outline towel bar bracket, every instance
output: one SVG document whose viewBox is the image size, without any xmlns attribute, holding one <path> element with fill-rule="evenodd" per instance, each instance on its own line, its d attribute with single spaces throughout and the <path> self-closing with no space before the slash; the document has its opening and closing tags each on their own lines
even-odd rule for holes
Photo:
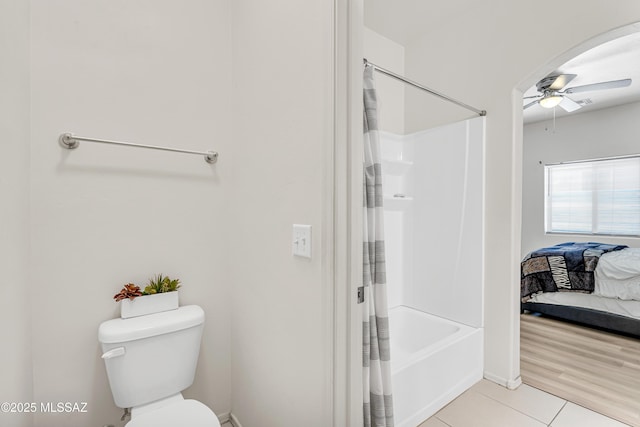
<svg viewBox="0 0 640 427">
<path fill-rule="evenodd" d="M 218 154 L 217 152 L 209 151 L 205 156 L 205 161 L 208 163 L 212 164 L 216 163 L 218 158 Z"/>
<path fill-rule="evenodd" d="M 73 137 L 71 133 L 62 133 L 59 137 L 58 141 L 59 141 L 60 145 L 68 149 L 74 149 L 78 147 L 79 146 L 79 142 L 77 140 L 73 139 Z"/>
</svg>

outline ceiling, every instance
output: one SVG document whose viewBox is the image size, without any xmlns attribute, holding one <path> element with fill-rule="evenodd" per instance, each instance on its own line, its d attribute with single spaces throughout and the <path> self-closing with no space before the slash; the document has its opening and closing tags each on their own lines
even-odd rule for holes
<svg viewBox="0 0 640 427">
<path fill-rule="evenodd" d="M 442 21 L 463 14 L 476 7 L 482 7 L 482 3 L 475 0 L 448 0 L 444 2 L 439 2 L 437 6 L 437 14 L 434 14 L 434 5 L 432 1 L 418 0 L 365 0 L 364 9 L 364 20 L 367 27 L 402 45 L 406 45 L 423 34 L 425 30 Z"/>
<path fill-rule="evenodd" d="M 629 87 L 579 93 L 568 96 L 579 104 L 583 107 L 572 113 L 565 112 L 562 108 L 547 109 L 535 105 L 523 111 L 524 123 L 530 123 L 563 116 L 582 113 L 623 104 L 640 101 L 640 33 L 633 33 L 600 45 L 578 56 L 559 67 L 548 75 L 567 74 L 574 74 L 578 75 L 565 88 L 589 84 L 631 78 L 632 82 Z M 452 0 L 438 3 L 438 14 L 434 16 L 432 3 L 424 0 L 365 0 L 364 15 L 365 25 L 375 31 L 402 45 L 406 45 L 421 35 L 432 23 L 464 13 L 483 4 L 474 0 Z M 534 85 L 524 93 L 524 97 L 540 94 Z M 523 100 L 523 105 L 528 104 L 530 100 Z"/>
<path fill-rule="evenodd" d="M 635 33 L 607 42 L 581 54 L 556 69 L 548 75 L 567 74 L 574 74 L 578 75 L 564 88 L 629 78 L 633 80 L 629 87 L 585 92 L 568 95 L 571 99 L 582 105 L 580 109 L 572 113 L 565 112 L 562 108 L 546 109 L 536 104 L 523 111 L 524 123 L 530 123 L 551 118 L 558 117 L 586 112 L 628 103 L 640 101 L 640 33 Z M 540 94 L 534 85 L 524 93 L 525 97 Z M 523 100 L 523 106 L 532 100 Z"/>
</svg>

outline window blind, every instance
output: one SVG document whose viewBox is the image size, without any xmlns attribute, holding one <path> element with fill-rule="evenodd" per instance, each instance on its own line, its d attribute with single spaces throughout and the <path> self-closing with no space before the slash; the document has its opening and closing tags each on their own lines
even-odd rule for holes
<svg viewBox="0 0 640 427">
<path fill-rule="evenodd" d="M 546 197 L 545 206 L 545 228 L 547 232 L 617 235 L 633 235 L 640 236 L 640 157 L 628 157 L 626 158 L 597 160 L 545 166 Z"/>
</svg>

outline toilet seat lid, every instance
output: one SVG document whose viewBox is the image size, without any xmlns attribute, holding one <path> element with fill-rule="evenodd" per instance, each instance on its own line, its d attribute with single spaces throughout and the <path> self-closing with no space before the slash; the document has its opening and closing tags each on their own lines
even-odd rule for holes
<svg viewBox="0 0 640 427">
<path fill-rule="evenodd" d="M 132 418 L 130 422 L 126 424 L 126 427 L 221 427 L 217 417 L 210 408 L 196 400 L 187 399 L 140 415 Z"/>
</svg>

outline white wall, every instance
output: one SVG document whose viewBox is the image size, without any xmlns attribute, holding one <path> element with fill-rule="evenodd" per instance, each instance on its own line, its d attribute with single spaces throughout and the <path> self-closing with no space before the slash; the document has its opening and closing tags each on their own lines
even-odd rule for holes
<svg viewBox="0 0 640 427">
<path fill-rule="evenodd" d="M 330 219 L 332 215 L 331 154 L 333 135 L 333 11 L 331 2 L 286 0 L 267 2 L 260 0 L 233 0 L 234 125 L 233 168 L 233 219 L 229 226 L 233 231 L 229 249 L 233 254 L 232 392 L 233 412 L 244 426 L 323 427 L 331 425 L 331 377 L 332 346 L 331 307 L 332 277 L 323 273 L 332 258 Z M 294 257 L 291 253 L 291 232 L 293 223 L 312 225 L 312 260 Z"/>
<path fill-rule="evenodd" d="M 37 414 L 35 425 L 79 427 L 119 423 L 121 412 L 113 403 L 97 339 L 98 324 L 120 314 L 112 297 L 128 280 L 142 285 L 153 274 L 162 273 L 182 279 L 181 304 L 200 304 L 207 316 L 196 382 L 186 395 L 195 396 L 220 414 L 231 408 L 230 343 L 230 279 L 226 240 L 231 215 L 227 198 L 231 177 L 231 13 L 229 1 L 130 1 L 37 0 L 31 2 L 32 109 L 31 114 L 31 240 L 34 397 L 35 402 L 88 402 L 88 414 Z M 72 152 L 58 146 L 58 134 L 67 131 L 86 136 L 195 149 L 214 149 L 220 151 L 220 162 L 213 167 L 196 156 L 85 143 Z"/>
<path fill-rule="evenodd" d="M 385 197 L 385 241 L 389 308 L 403 305 L 475 327 L 483 327 L 483 285 L 482 281 L 483 259 L 483 176 L 484 118 L 475 118 L 403 136 L 381 132 L 381 150 L 384 179 L 383 186 Z M 402 193 L 407 197 L 392 197 Z"/>
<path fill-rule="evenodd" d="M 640 132 L 640 123 L 638 119 L 640 112 L 640 103 L 633 103 L 616 107 L 566 116 L 556 120 L 555 129 L 549 120 L 525 125 L 524 130 L 523 175 L 522 249 L 522 256 L 535 249 L 567 241 L 601 241 L 605 243 L 625 244 L 636 248 L 640 243 L 638 238 L 544 234 L 544 164 L 575 160 L 582 160 L 640 153 L 640 147 L 637 136 Z"/>
<path fill-rule="evenodd" d="M 484 119 L 479 117 L 474 119 L 442 126 L 410 135 L 414 148 L 413 177 L 415 181 L 412 206 L 414 218 L 411 247 L 413 258 L 412 282 L 408 283 L 405 292 L 405 305 L 442 317 L 474 327 L 483 327 L 483 189 Z"/>
<path fill-rule="evenodd" d="M 379 129 L 398 134 L 404 134 L 405 110 L 405 86 L 402 82 L 380 73 L 375 73 L 376 86 L 378 97 L 379 121 Z M 364 33 L 363 46 L 364 58 L 377 65 L 400 75 L 404 74 L 404 47 L 372 30 L 364 27 Z"/>
<path fill-rule="evenodd" d="M 0 257 L 0 268 L 2 275 L 0 286 L 0 340 L 2 347 L 0 354 L 0 402 L 31 402 L 33 398 L 31 361 L 30 310 L 29 303 L 33 295 L 29 286 L 28 254 L 29 250 L 29 80 L 29 3 L 21 0 L 2 0 L 0 4 L 0 57 L 3 63 L 0 69 L 0 131 L 2 138 L 0 145 Z M 25 427 L 32 425 L 31 414 L 12 414 L 0 413 L 0 426 Z"/>
<path fill-rule="evenodd" d="M 511 385 L 517 384 L 519 372 L 517 355 L 519 342 L 518 321 L 518 264 L 520 252 L 521 136 L 522 129 L 519 94 L 512 91 L 527 88 L 567 59 L 551 64 L 554 59 L 590 38 L 620 26 L 640 21 L 640 3 L 630 0 L 617 1 L 615 7 L 603 0 L 557 2 L 549 0 L 538 2 L 512 2 L 501 0 L 492 0 L 487 2 L 467 2 L 468 7 L 460 13 L 443 17 L 425 29 L 424 35 L 405 46 L 405 74 L 443 93 L 488 111 L 487 124 L 485 247 L 486 256 L 485 265 L 486 302 L 485 307 L 485 375 L 498 382 Z M 472 113 L 423 94 L 413 97 L 407 92 L 405 131 L 410 132 L 470 117 Z M 541 25 L 540 12 L 549 10 L 557 17 L 571 16 L 571 20 L 553 19 L 544 21 L 545 31 L 535 31 Z M 438 16 L 440 5 L 433 4 L 433 15 Z"/>
<path fill-rule="evenodd" d="M 2 194 L 13 208 L 2 211 L 4 222 L 14 225 L 1 247 L 3 259 L 12 262 L 10 295 L 16 295 L 14 286 L 27 286 L 27 264 L 31 264 L 31 299 L 20 298 L 1 314 L 7 323 L 18 320 L 15 330 L 3 331 L 15 352 L 3 352 L 3 361 L 10 370 L 0 389 L 15 392 L 5 398 L 43 402 L 88 402 L 88 414 L 37 414 L 34 425 L 61 426 L 118 425 L 121 412 L 113 404 L 97 339 L 97 327 L 103 321 L 119 315 L 112 296 L 129 280 L 143 285 L 149 276 L 161 272 L 182 279 L 181 304 L 201 304 L 207 316 L 196 382 L 184 395 L 201 400 L 221 415 L 232 410 L 245 425 L 325 426 L 331 423 L 333 325 L 331 259 L 333 101 L 333 4 L 285 1 L 277 5 L 254 1 L 127 1 L 34 0 L 29 8 L 2 4 L 12 45 L 0 45 L 17 67 L 4 80 L 13 90 L 0 107 L 14 121 L 10 139 L 24 141 L 22 145 L 3 145 Z M 65 130 L 87 136 L 221 152 L 215 167 L 198 157 L 86 143 L 71 152 L 59 147 L 57 137 Z M 305 223 L 313 225 L 313 260 L 291 256 L 291 224 Z M 33 425 L 28 418 L 19 427 Z"/>
</svg>

